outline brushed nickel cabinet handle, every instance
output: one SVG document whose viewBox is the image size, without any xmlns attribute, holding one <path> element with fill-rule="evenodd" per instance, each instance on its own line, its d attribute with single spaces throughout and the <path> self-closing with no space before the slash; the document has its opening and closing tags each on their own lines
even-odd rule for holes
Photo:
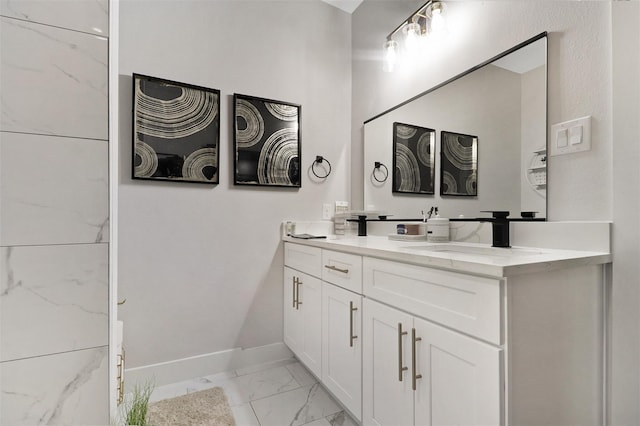
<svg viewBox="0 0 640 426">
<path fill-rule="evenodd" d="M 296 308 L 296 289 L 297 277 L 294 276 L 292 280 L 292 300 L 293 304 L 292 307 L 295 308 Z"/>
<path fill-rule="evenodd" d="M 335 266 L 331 265 L 325 265 L 324 264 L 325 268 L 342 273 L 347 274 L 349 273 L 349 269 L 345 269 L 339 268 Z"/>
<path fill-rule="evenodd" d="M 408 369 L 408 367 L 402 365 L 402 336 L 407 335 L 407 331 L 402 331 L 402 323 L 398 323 L 398 358 L 399 362 L 398 371 L 398 377 L 400 382 L 404 381 L 403 380 L 403 371 L 409 370 Z"/>
<path fill-rule="evenodd" d="M 296 283 L 296 307 L 297 311 L 299 309 L 299 305 L 303 304 L 302 303 L 300 300 L 300 293 L 299 289 L 301 284 L 302 284 L 301 279 L 300 281 L 299 277 Z"/>
<path fill-rule="evenodd" d="M 353 301 L 350 301 L 350 347 L 353 347 L 353 340 L 359 338 L 353 334 L 354 332 L 354 328 L 353 313 L 358 310 L 358 308 L 353 306 L 354 305 Z"/>
<path fill-rule="evenodd" d="M 416 342 L 423 340 L 419 337 L 416 337 L 416 333 L 415 328 L 412 328 L 412 389 L 415 391 L 417 387 L 417 380 L 422 378 L 422 374 L 416 374 Z"/>
</svg>

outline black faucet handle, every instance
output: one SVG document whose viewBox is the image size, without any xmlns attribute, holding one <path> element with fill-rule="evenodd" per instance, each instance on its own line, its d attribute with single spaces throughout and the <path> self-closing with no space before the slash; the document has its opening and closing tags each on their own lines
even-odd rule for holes
<svg viewBox="0 0 640 426">
<path fill-rule="evenodd" d="M 481 211 L 483 212 L 492 213 L 492 217 L 498 219 L 506 219 L 510 214 L 510 212 L 508 211 Z"/>
</svg>

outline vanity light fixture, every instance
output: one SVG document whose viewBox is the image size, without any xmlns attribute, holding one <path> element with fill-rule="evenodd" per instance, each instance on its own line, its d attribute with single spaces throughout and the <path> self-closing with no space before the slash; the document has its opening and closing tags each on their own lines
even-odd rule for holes
<svg viewBox="0 0 640 426">
<path fill-rule="evenodd" d="M 443 16 L 444 6 L 443 2 L 436 0 L 429 0 L 424 4 L 397 27 L 388 35 L 384 44 L 385 58 L 384 71 L 393 72 L 398 61 L 399 47 L 399 42 L 394 39 L 399 32 L 404 33 L 404 43 L 403 41 L 404 52 L 408 54 L 416 54 L 419 50 L 422 43 L 427 37 L 433 36 L 439 38 L 446 33 L 446 27 Z"/>
</svg>

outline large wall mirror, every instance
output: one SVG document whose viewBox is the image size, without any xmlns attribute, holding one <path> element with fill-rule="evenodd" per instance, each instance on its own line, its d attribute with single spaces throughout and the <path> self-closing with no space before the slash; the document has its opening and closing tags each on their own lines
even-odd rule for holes
<svg viewBox="0 0 640 426">
<path fill-rule="evenodd" d="M 521 212 L 536 212 L 537 218 L 547 218 L 546 148 L 547 144 L 547 34 L 542 33 L 492 59 L 365 122 L 364 131 L 364 204 L 397 217 L 418 218 L 421 211 L 437 205 L 441 215 L 447 217 L 479 217 L 486 210 L 509 210 L 512 217 L 520 216 Z M 435 143 L 427 143 L 412 133 L 411 129 L 432 129 L 429 138 L 435 136 Z M 381 170 L 373 168 L 377 161 L 388 167 L 388 179 L 381 182 Z M 421 181 L 430 178 L 434 180 L 432 184 Z M 434 191 L 423 191 L 432 187 Z"/>
</svg>

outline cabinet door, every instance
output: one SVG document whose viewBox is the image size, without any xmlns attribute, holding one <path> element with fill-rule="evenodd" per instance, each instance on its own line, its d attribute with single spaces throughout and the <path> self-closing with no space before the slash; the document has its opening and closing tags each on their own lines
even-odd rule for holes
<svg viewBox="0 0 640 426">
<path fill-rule="evenodd" d="M 296 300 L 297 309 L 302 317 L 298 319 L 302 324 L 302 334 L 299 340 L 301 346 L 297 354 L 300 361 L 304 363 L 310 371 L 314 373 L 317 377 L 321 377 L 321 356 L 322 352 L 321 345 L 322 338 L 321 331 L 321 288 L 321 280 L 302 273 L 297 273 L 298 278 Z"/>
<path fill-rule="evenodd" d="M 415 345 L 416 371 L 410 373 L 423 376 L 416 380 L 415 405 L 415 424 L 420 426 L 427 425 L 503 425 L 501 414 L 501 350 L 484 343 L 415 317 L 414 322 L 416 341 Z"/>
<path fill-rule="evenodd" d="M 283 303 L 284 310 L 283 314 L 284 318 L 283 328 L 284 332 L 284 342 L 297 356 L 300 351 L 302 346 L 301 338 L 303 334 L 303 328 L 302 317 L 298 308 L 296 310 L 296 283 L 301 273 L 285 266 L 284 271 L 283 292 L 284 296 Z"/>
<path fill-rule="evenodd" d="M 406 334 L 413 326 L 412 316 L 397 310 L 365 298 L 363 304 L 363 425 L 389 425 L 398 426 L 413 425 L 414 416 L 413 411 L 413 394 L 410 372 L 410 334 Z"/>
<path fill-rule="evenodd" d="M 361 421 L 362 395 L 361 379 L 362 375 L 362 348 L 361 319 L 362 315 L 361 296 L 328 283 L 322 283 L 322 380 L 324 385 L 342 402 L 357 419 Z"/>
</svg>

